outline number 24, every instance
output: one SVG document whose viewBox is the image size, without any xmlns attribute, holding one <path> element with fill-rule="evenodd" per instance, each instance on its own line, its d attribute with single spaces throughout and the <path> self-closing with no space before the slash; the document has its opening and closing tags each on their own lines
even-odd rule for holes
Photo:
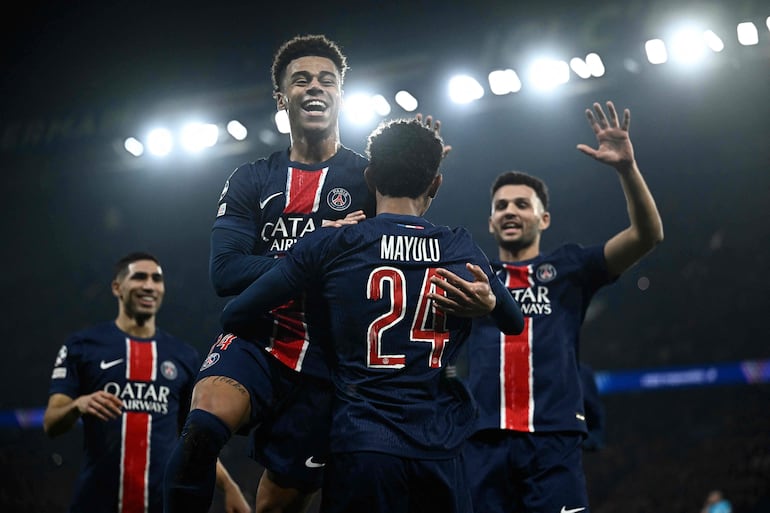
<svg viewBox="0 0 770 513">
<path fill-rule="evenodd" d="M 385 282 L 389 283 L 390 301 L 390 310 L 377 318 L 369 325 L 367 336 L 367 366 L 375 368 L 404 368 L 406 358 L 404 354 L 383 354 L 382 345 L 382 336 L 384 332 L 404 319 L 406 304 L 406 280 L 402 271 L 395 267 L 378 267 L 370 273 L 367 285 L 367 298 L 373 300 L 383 300 Z M 438 276 L 435 268 L 428 268 L 425 272 L 417 306 L 410 330 L 410 341 L 432 343 L 428 364 L 432 368 L 439 368 L 445 346 L 449 339 L 449 333 L 446 327 L 446 315 L 431 303 L 427 295 L 432 292 L 445 295 L 445 291 L 430 282 L 431 277 Z M 432 312 L 432 321 L 429 327 L 428 322 Z"/>
</svg>

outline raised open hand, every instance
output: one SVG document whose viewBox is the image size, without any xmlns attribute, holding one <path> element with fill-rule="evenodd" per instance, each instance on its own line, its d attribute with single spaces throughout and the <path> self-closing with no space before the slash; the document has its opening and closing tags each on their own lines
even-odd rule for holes
<svg viewBox="0 0 770 513">
<path fill-rule="evenodd" d="M 423 116 L 421 113 L 417 113 L 415 117 L 419 122 L 424 123 L 426 127 L 430 128 L 434 131 L 436 135 L 440 135 L 441 122 L 437 119 L 434 120 L 432 116 L 428 115 L 423 118 Z M 451 151 L 452 147 L 451 145 L 443 145 L 442 158 L 446 158 L 447 154 Z"/>
<path fill-rule="evenodd" d="M 629 134 L 630 116 L 630 110 L 625 108 L 621 125 L 614 105 L 610 100 L 605 103 L 610 117 L 607 117 L 599 103 L 593 103 L 593 111 L 586 108 L 586 115 L 596 137 L 599 148 L 595 149 L 585 144 L 578 144 L 577 149 L 599 161 L 619 169 L 626 168 L 634 162 L 634 153 Z"/>
</svg>

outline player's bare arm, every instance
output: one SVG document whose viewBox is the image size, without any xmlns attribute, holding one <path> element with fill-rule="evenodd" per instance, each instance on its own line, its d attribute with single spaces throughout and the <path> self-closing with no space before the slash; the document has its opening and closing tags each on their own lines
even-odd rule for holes
<svg viewBox="0 0 770 513">
<path fill-rule="evenodd" d="M 637 165 L 629 134 L 630 120 L 630 110 L 625 108 L 622 123 L 619 118 L 613 102 L 606 102 L 607 116 L 599 103 L 593 103 L 593 111 L 586 109 L 586 116 L 596 136 L 598 149 L 580 143 L 576 148 L 597 160 L 613 167 L 617 170 L 626 200 L 630 226 L 609 239 L 605 245 L 604 253 L 609 272 L 614 276 L 619 275 L 637 262 L 663 240 L 662 221 L 653 197 Z"/>
<path fill-rule="evenodd" d="M 490 287 L 488 279 L 486 275 L 479 266 L 469 263 L 465 266 L 473 275 L 475 281 L 468 281 L 446 269 L 440 267 L 436 272 L 440 277 L 433 276 L 430 282 L 445 291 L 447 295 L 431 292 L 428 296 L 440 309 L 447 313 L 461 317 L 476 317 L 489 314 L 496 306 L 496 298 Z"/>
<path fill-rule="evenodd" d="M 98 391 L 91 394 L 84 395 L 75 399 L 63 394 L 53 394 L 50 398 L 44 416 L 44 430 L 50 436 L 56 436 L 69 430 L 81 415 L 90 415 L 104 421 L 116 418 L 122 414 L 122 401 L 116 396 L 104 391 Z"/>
</svg>

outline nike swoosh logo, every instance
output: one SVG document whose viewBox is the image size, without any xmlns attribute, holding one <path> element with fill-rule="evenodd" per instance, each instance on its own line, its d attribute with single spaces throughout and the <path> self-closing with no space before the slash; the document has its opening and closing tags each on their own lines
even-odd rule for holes
<svg viewBox="0 0 770 513">
<path fill-rule="evenodd" d="M 109 362 L 105 362 L 103 359 L 100 363 L 100 369 L 105 370 L 115 366 L 121 363 L 124 359 L 122 358 L 120 359 L 114 360 Z"/>
<path fill-rule="evenodd" d="M 318 463 L 314 461 L 313 462 L 313 458 L 311 455 L 305 462 L 306 467 L 311 468 L 320 468 L 325 466 L 325 463 Z"/>
<path fill-rule="evenodd" d="M 561 511 L 560 513 L 577 513 L 586 509 L 587 508 L 583 507 L 572 509 L 566 509 L 566 506 L 562 506 Z"/>
<path fill-rule="evenodd" d="M 278 192 L 269 196 L 264 200 L 259 202 L 259 205 L 260 209 L 264 209 L 264 208 L 268 202 L 274 198 L 283 194 L 283 192 Z"/>
</svg>

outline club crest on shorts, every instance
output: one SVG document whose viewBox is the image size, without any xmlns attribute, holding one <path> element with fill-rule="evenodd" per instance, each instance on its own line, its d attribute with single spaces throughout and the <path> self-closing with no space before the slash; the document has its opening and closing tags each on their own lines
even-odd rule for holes
<svg viewBox="0 0 770 513">
<path fill-rule="evenodd" d="M 220 354 L 213 352 L 207 356 L 200 369 L 202 371 L 212 366 L 218 362 L 220 358 Z"/>
<path fill-rule="evenodd" d="M 548 263 L 544 263 L 537 267 L 536 272 L 536 276 L 539 281 L 544 283 L 552 281 L 556 277 L 557 273 L 556 269 L 552 264 Z"/>
<path fill-rule="evenodd" d="M 172 361 L 166 360 L 161 363 L 161 373 L 166 379 L 171 380 L 176 379 L 178 375 L 178 371 L 176 365 Z"/>
<path fill-rule="evenodd" d="M 334 188 L 327 194 L 327 203 L 329 207 L 336 211 L 341 211 L 347 209 L 351 204 L 351 198 L 350 194 L 346 189 L 337 187 L 339 188 Z"/>
</svg>

